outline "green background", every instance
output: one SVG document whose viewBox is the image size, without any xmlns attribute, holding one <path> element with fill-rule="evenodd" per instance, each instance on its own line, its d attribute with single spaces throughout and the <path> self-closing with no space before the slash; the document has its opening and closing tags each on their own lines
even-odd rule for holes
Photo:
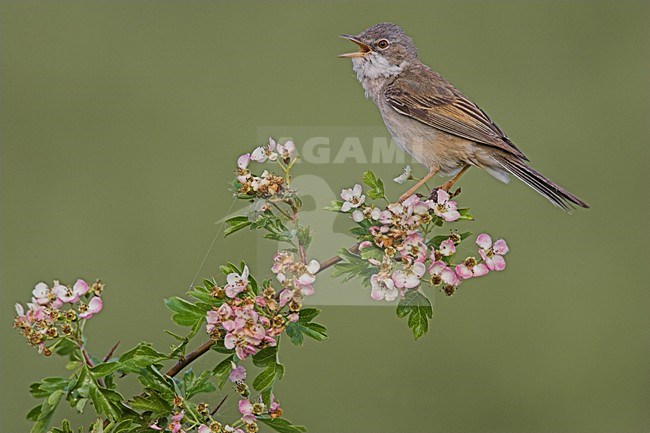
<svg viewBox="0 0 650 433">
<path fill-rule="evenodd" d="M 327 306 L 321 317 L 331 334 L 329 341 L 282 348 L 287 373 L 277 392 L 289 420 L 307 425 L 311 432 L 647 432 L 650 428 L 648 278 L 650 35 L 648 2 L 481 2 L 459 1 L 416 3 L 354 2 L 57 2 L 7 1 L 0 2 L 1 266 L 2 403 L 0 407 L 3 433 L 28 431 L 24 415 L 36 402 L 27 394 L 28 384 L 46 375 L 65 375 L 63 360 L 39 357 L 11 328 L 14 302 L 26 302 L 36 281 L 100 277 L 108 283 L 104 312 L 89 323 L 90 349 L 100 355 L 119 339 L 123 350 L 145 339 L 165 350 L 172 341 L 160 330 L 173 327 L 161 299 L 185 292 L 232 200 L 226 186 L 238 155 L 262 143 L 263 133 L 295 137 L 298 143 L 328 126 L 365 137 L 368 129 L 386 135 L 374 104 L 365 100 L 348 62 L 335 56 L 352 48 L 337 35 L 356 32 L 385 19 L 402 25 L 418 44 L 421 58 L 482 106 L 529 156 L 534 166 L 590 203 L 593 209 L 567 216 L 517 181 L 505 187 L 475 169 L 462 179 L 462 200 L 478 217 L 471 230 L 505 237 L 511 246 L 507 272 L 466 283 L 452 299 L 431 291 L 436 312 L 429 334 L 415 343 L 391 307 Z M 218 241 L 198 276 L 216 275 L 218 263 L 244 258 L 258 274 L 267 272 L 271 257 L 251 233 Z M 368 167 L 388 179 L 399 173 L 401 164 L 348 164 L 302 164 L 298 172 L 315 176 L 335 192 L 356 182 Z M 335 219 L 335 237 L 327 226 L 317 231 L 313 255 L 322 260 L 350 241 L 341 233 L 349 222 Z M 368 296 L 355 281 L 344 286 L 325 275 L 318 282 L 316 291 L 334 293 L 343 305 Z M 312 216 L 317 214 L 321 191 L 313 191 Z M 227 402 L 227 413 L 234 413 L 235 397 Z M 217 358 L 212 356 L 198 366 L 210 367 Z"/>
</svg>

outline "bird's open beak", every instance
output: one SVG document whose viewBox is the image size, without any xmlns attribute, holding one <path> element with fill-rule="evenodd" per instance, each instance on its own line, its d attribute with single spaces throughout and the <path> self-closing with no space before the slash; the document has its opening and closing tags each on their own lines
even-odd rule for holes
<svg viewBox="0 0 650 433">
<path fill-rule="evenodd" d="M 357 39 L 355 36 L 345 34 L 340 36 L 343 38 L 349 40 L 359 46 L 359 51 L 350 53 L 341 54 L 337 57 L 344 58 L 354 58 L 363 57 L 372 51 L 371 47 Z"/>
</svg>

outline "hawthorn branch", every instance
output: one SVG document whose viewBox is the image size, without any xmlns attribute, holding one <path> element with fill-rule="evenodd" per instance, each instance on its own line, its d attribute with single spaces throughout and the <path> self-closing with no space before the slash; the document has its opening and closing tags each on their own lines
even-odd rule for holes
<svg viewBox="0 0 650 433">
<path fill-rule="evenodd" d="M 166 373 L 167 376 L 171 377 L 175 376 L 191 363 L 204 354 L 209 351 L 215 341 L 211 339 L 202 344 L 193 351 L 179 359 L 176 364 L 169 369 Z M 315 273 L 319 273 L 329 268 L 342 260 L 338 255 L 336 255 L 320 263 L 320 269 Z M 347 249 L 352 253 L 356 253 L 359 249 L 359 244 L 356 244 Z"/>
</svg>

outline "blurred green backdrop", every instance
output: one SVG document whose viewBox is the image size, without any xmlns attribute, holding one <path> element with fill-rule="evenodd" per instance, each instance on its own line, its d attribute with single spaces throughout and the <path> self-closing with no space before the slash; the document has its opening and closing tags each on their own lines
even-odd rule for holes
<svg viewBox="0 0 650 433">
<path fill-rule="evenodd" d="M 481 105 L 531 158 L 533 165 L 589 202 L 594 208 L 567 216 L 518 182 L 504 187 L 476 170 L 462 179 L 463 199 L 480 219 L 471 228 L 506 237 L 511 247 L 508 272 L 465 285 L 454 298 L 433 295 L 436 312 L 429 335 L 415 343 L 392 308 L 327 306 L 322 316 L 332 335 L 326 343 L 284 348 L 287 374 L 278 391 L 287 416 L 314 432 L 647 432 L 650 428 L 648 278 L 650 35 L 648 2 L 525 1 L 365 2 L 69 2 L 2 1 L 0 5 L 1 83 L 1 238 L 2 432 L 28 431 L 24 415 L 36 403 L 28 396 L 27 384 L 43 376 L 65 374 L 62 360 L 41 358 L 11 328 L 14 302 L 27 300 L 36 281 L 100 277 L 108 283 L 104 312 L 90 323 L 91 349 L 100 353 L 120 339 L 123 350 L 144 339 L 166 348 L 171 342 L 160 330 L 172 326 L 161 298 L 184 293 L 232 200 L 226 188 L 236 156 L 260 143 L 265 133 L 288 136 L 327 135 L 337 128 L 364 138 L 383 129 L 376 107 L 365 99 L 348 62 L 335 56 L 352 48 L 337 35 L 356 32 L 388 19 L 403 26 L 419 46 L 421 58 Z M 302 164 L 301 173 L 312 174 L 336 191 L 357 181 L 368 167 L 389 178 L 399 173 L 401 164 L 348 164 Z M 268 266 L 254 236 L 248 234 L 219 241 L 198 276 L 214 275 L 220 262 L 245 258 L 262 273 Z M 342 300 L 369 296 L 356 284 L 342 285 L 322 277 L 316 289 Z M 324 229 L 316 234 L 315 255 L 324 260 L 340 245 Z"/>
</svg>

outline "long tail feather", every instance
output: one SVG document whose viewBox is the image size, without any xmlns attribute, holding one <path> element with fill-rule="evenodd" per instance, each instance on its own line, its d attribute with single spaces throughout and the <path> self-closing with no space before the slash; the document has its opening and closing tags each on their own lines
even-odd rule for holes
<svg viewBox="0 0 650 433">
<path fill-rule="evenodd" d="M 589 205 L 584 202 L 568 191 L 550 180 L 521 161 L 509 156 L 499 154 L 494 156 L 495 160 L 506 170 L 535 190 L 556 206 L 570 213 L 574 208 L 574 204 L 584 208 L 589 208 Z"/>
</svg>

